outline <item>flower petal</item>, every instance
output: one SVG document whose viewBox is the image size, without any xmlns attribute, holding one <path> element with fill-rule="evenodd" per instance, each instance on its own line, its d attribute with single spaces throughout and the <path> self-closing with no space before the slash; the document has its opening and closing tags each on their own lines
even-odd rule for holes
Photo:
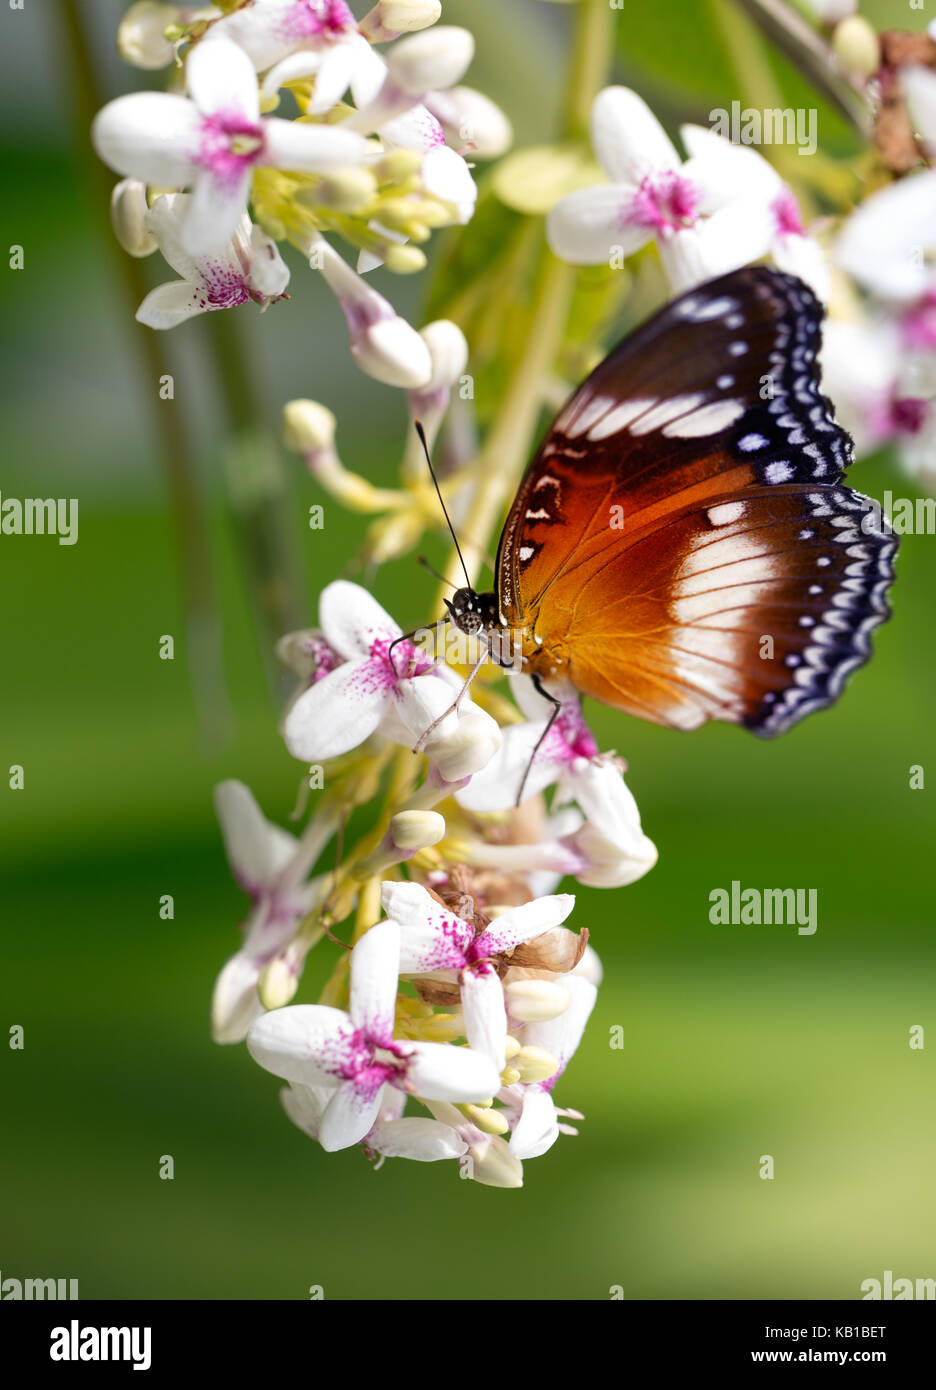
<svg viewBox="0 0 936 1390">
<path fill-rule="evenodd" d="M 256 75 L 250 59 L 241 47 L 223 34 L 209 31 L 207 37 L 191 49 L 186 64 L 186 80 L 188 90 L 198 110 L 204 115 L 219 113 L 244 117 L 247 121 L 256 122 L 259 118 L 259 93 Z"/>
<path fill-rule="evenodd" d="M 375 1123 L 381 1106 L 382 1086 L 373 1092 L 361 1090 L 351 1081 L 344 1081 L 333 1093 L 324 1111 L 319 1133 L 319 1141 L 324 1149 L 331 1152 L 346 1148 L 362 1141 Z"/>
<path fill-rule="evenodd" d="M 255 895 L 266 886 L 294 853 L 298 843 L 295 838 L 267 821 L 249 788 L 239 781 L 232 779 L 221 783 L 214 790 L 214 806 L 221 828 L 229 864 L 238 883 L 247 891 Z"/>
<path fill-rule="evenodd" d="M 928 147 L 930 154 L 936 152 L 936 74 L 926 68 L 919 66 L 906 66 L 900 72 L 900 82 L 905 94 L 908 111 L 913 122 Z"/>
<path fill-rule="evenodd" d="M 355 1026 L 365 1032 L 369 1041 L 388 1048 L 393 1041 L 394 1021 L 400 961 L 400 928 L 395 921 L 383 921 L 370 928 L 358 941 L 352 950 L 350 968 L 351 979 L 349 1012 Z"/>
<path fill-rule="evenodd" d="M 318 763 L 347 752 L 365 742 L 378 726 L 385 703 L 385 693 L 379 682 L 373 679 L 371 662 L 359 660 L 345 662 L 299 695 L 286 714 L 283 730 L 286 745 L 292 756 L 311 763 Z"/>
<path fill-rule="evenodd" d="M 476 938 L 471 954 L 476 958 L 491 956 L 512 950 L 517 946 L 563 923 L 575 907 L 575 896 L 571 894 L 560 894 L 535 899 L 517 907 L 511 908 L 494 919 L 484 933 Z"/>
<path fill-rule="evenodd" d="M 645 245 L 653 233 L 649 227 L 630 225 L 626 222 L 628 202 L 633 190 L 629 185 L 610 184 L 577 190 L 561 198 L 548 215 L 546 225 L 548 243 L 555 254 L 570 263 L 579 265 L 610 263 L 613 255 L 627 257 Z"/>
<path fill-rule="evenodd" d="M 468 785 L 455 796 L 458 804 L 471 811 L 492 811 L 507 810 L 514 806 L 525 774 L 524 799 L 536 796 L 557 781 L 564 766 L 541 751 L 531 765 L 533 751 L 545 728 L 544 723 L 526 723 L 509 726 L 502 731 L 500 749 L 484 767 L 473 775 Z"/>
<path fill-rule="evenodd" d="M 173 281 L 157 287 L 144 298 L 135 315 L 137 321 L 155 330 L 168 330 L 196 316 L 208 311 L 210 307 L 199 285 L 186 281 Z"/>
<path fill-rule="evenodd" d="M 465 1023 L 465 1034 L 470 1048 L 490 1058 L 499 1074 L 506 1065 L 507 1018 L 502 985 L 496 971 L 488 964 L 464 971 L 461 978 L 461 997 Z"/>
<path fill-rule="evenodd" d="M 593 104 L 591 114 L 591 138 L 595 153 L 610 179 L 620 182 L 637 183 L 650 171 L 664 169 L 677 170 L 681 163 L 679 155 L 663 128 L 646 103 L 637 93 L 625 87 L 613 86 L 600 91 Z"/>
<path fill-rule="evenodd" d="M 190 184 L 197 170 L 192 158 L 197 149 L 200 118 L 192 102 L 177 94 L 140 92 L 121 97 L 107 104 L 95 117 L 92 127 L 92 140 L 99 157 L 117 172 L 138 177 L 148 183 L 170 187 Z"/>
<path fill-rule="evenodd" d="M 419 884 L 408 882 L 385 882 L 382 886 L 382 903 L 387 916 L 400 926 L 400 973 L 405 974 L 419 974 L 448 969 L 460 970 L 465 965 L 467 949 L 474 937 L 474 927 L 440 904 Z"/>
<path fill-rule="evenodd" d="M 257 1062 L 267 1070 L 284 1079 L 308 1085 L 327 1083 L 329 1077 L 338 1076 L 351 1051 L 355 1030 L 349 1017 L 343 1010 L 321 1005 L 291 1005 L 266 1014 L 252 1024 L 247 1035 L 248 1050 Z"/>
<path fill-rule="evenodd" d="M 217 979 L 213 993 L 211 1009 L 211 1030 L 213 1040 L 220 1044 L 243 1042 L 252 1023 L 265 1013 L 257 992 L 258 966 L 245 952 L 239 952 L 226 962 Z"/>
<path fill-rule="evenodd" d="M 345 658 L 370 656 L 375 642 L 387 645 L 401 635 L 401 629 L 368 591 L 361 586 L 344 580 L 337 580 L 326 586 L 319 599 L 319 616 L 322 632 L 331 647 Z"/>
<path fill-rule="evenodd" d="M 741 197 L 760 196 L 766 203 L 777 196 L 783 187 L 781 176 L 758 151 L 749 146 L 737 145 L 709 128 L 684 124 L 680 133 L 690 158 L 682 168 L 682 176 L 696 184 L 703 192 L 702 210 L 707 212 Z"/>
<path fill-rule="evenodd" d="M 456 1103 L 475 1103 L 491 1098 L 499 1087 L 499 1074 L 491 1059 L 466 1047 L 443 1043 L 419 1042 L 397 1043 L 400 1053 L 406 1060 L 406 1086 L 412 1093 L 429 1100 L 441 1100 Z"/>
<path fill-rule="evenodd" d="M 418 1161 L 428 1162 L 460 1157 L 467 1152 L 468 1146 L 449 1125 L 427 1118 L 405 1118 L 387 1122 L 377 1122 L 368 1136 L 368 1145 L 383 1156 L 406 1158 Z"/>
<path fill-rule="evenodd" d="M 537 1084 L 525 1087 L 520 1118 L 512 1129 L 509 1144 L 510 1152 L 521 1161 L 540 1156 L 549 1150 L 559 1137 L 559 1130 L 555 1107 L 549 1092 Z"/>
<path fill-rule="evenodd" d="M 280 1098 L 284 1109 L 293 1123 L 311 1137 L 318 1140 L 322 1117 L 326 1106 L 334 1093 L 334 1086 L 308 1086 L 295 1083 L 280 1090 Z"/>
<path fill-rule="evenodd" d="M 300 120 L 292 121 L 269 116 L 264 122 L 265 141 L 264 162 L 282 170 L 315 173 L 359 165 L 368 153 L 368 145 L 362 136 L 335 126 L 309 124 Z"/>
<path fill-rule="evenodd" d="M 290 32 L 289 22 L 290 12 L 296 9 L 296 0 L 262 0 L 262 2 L 248 5 L 217 21 L 210 31 L 212 38 L 223 36 L 245 51 L 257 71 L 262 71 L 285 56 L 301 41 Z"/>
<path fill-rule="evenodd" d="M 579 1045 L 597 997 L 597 989 L 590 981 L 575 973 L 559 976 L 557 980 L 571 995 L 569 1007 L 554 1019 L 543 1022 L 526 1024 L 523 1031 L 523 1045 L 541 1048 L 558 1058 L 560 1066 L 556 1074 L 546 1083 L 550 1090 L 565 1068 Z"/>
<path fill-rule="evenodd" d="M 252 175 L 248 167 L 235 179 L 218 178 L 209 170 L 202 171 L 195 182 L 182 230 L 182 247 L 193 257 L 200 258 L 215 254 L 227 246 L 246 211 Z"/>
<path fill-rule="evenodd" d="M 872 195 L 848 218 L 836 246 L 836 258 L 839 264 L 869 289 L 882 296 L 902 298 L 916 297 L 925 291 L 929 273 L 922 258 L 914 254 L 918 247 L 932 247 L 936 241 L 936 172 L 929 170 L 910 175 Z"/>
</svg>

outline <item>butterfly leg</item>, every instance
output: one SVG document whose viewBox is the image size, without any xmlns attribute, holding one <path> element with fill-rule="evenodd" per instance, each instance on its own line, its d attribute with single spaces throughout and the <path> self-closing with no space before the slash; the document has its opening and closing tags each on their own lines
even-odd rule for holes
<svg viewBox="0 0 936 1390">
<path fill-rule="evenodd" d="M 536 691 L 553 705 L 553 709 L 543 730 L 536 743 L 526 767 L 520 785 L 515 803 L 516 808 L 522 804 L 524 790 L 532 766 L 539 752 L 562 708 L 562 703 L 542 685 L 540 678 L 537 674 L 532 674 L 531 679 Z"/>
<path fill-rule="evenodd" d="M 489 655 L 486 647 L 466 678 L 460 690 L 451 705 L 442 712 L 427 728 L 418 739 L 412 751 L 418 753 L 434 730 L 446 719 L 451 715 L 457 712 L 475 677 Z"/>
</svg>

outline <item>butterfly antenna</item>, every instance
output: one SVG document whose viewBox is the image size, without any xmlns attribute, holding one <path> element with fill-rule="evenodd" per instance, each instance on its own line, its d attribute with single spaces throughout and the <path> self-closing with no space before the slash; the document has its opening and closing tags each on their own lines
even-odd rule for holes
<svg viewBox="0 0 936 1390">
<path fill-rule="evenodd" d="M 455 589 L 458 587 L 454 582 L 448 579 L 437 569 L 431 564 L 425 556 L 419 555 L 416 561 L 421 565 L 439 581 Z"/>
<path fill-rule="evenodd" d="M 432 481 L 447 525 L 451 535 L 458 558 L 465 576 L 467 589 L 473 588 L 454 528 L 447 509 L 431 459 L 427 441 L 423 427 L 419 420 L 414 420 L 414 426 L 422 446 Z"/>
</svg>

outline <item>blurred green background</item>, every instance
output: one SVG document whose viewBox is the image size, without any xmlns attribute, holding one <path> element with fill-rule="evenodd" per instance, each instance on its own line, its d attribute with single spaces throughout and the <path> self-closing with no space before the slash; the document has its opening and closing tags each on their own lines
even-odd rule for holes
<svg viewBox="0 0 936 1390">
<path fill-rule="evenodd" d="M 195 322 L 170 336 L 178 401 L 196 432 L 230 708 L 229 736 L 206 748 L 193 708 L 175 555 L 139 344 L 73 99 L 58 6 L 28 2 L 24 12 L 1 11 L 3 245 L 24 245 L 26 270 L 3 273 L 3 493 L 80 497 L 80 542 L 61 548 L 51 538 L 0 537 L 3 604 L 2 763 L 25 766 L 25 790 L 2 792 L 3 1027 L 24 1026 L 25 1050 L 2 1049 L 4 1140 L 0 1153 L 1 1275 L 78 1277 L 82 1297 L 304 1298 L 315 1284 L 330 1298 L 606 1298 L 613 1284 L 633 1298 L 856 1298 L 863 1278 L 935 1274 L 933 1049 L 910 1051 L 908 1029 L 933 1020 L 933 789 L 909 790 L 911 764 L 934 776 L 932 707 L 935 538 L 904 539 L 893 619 L 842 704 L 771 745 L 721 727 L 684 737 L 592 708 L 598 739 L 621 752 L 661 862 L 643 882 L 613 894 L 581 889 L 576 924 L 589 926 L 608 973 L 589 1030 L 558 1097 L 588 1114 L 580 1135 L 526 1166 L 525 1189 L 506 1193 L 459 1181 L 454 1166 L 390 1162 L 376 1175 L 357 1151 L 328 1156 L 285 1120 L 274 1081 L 237 1049 L 211 1044 L 206 1013 L 215 972 L 235 947 L 245 901 L 230 881 L 210 803 L 213 783 L 231 775 L 250 784 L 270 818 L 286 823 L 298 776 L 277 735 L 220 462 L 225 419 L 205 356 L 209 325 Z M 336 409 L 346 463 L 384 479 L 406 428 L 401 400 L 351 368 L 338 310 L 294 256 L 293 300 L 261 318 L 245 308 L 225 330 L 241 334 L 270 427 L 289 396 L 312 395 Z M 567 7 L 533 0 L 445 3 L 445 19 L 471 23 L 480 51 L 469 79 L 508 107 L 522 142 L 548 139 L 566 50 Z M 697 117 L 735 97 L 709 5 L 634 3 L 619 15 L 617 75 L 678 116 Z M 315 486 L 285 458 L 290 515 L 304 570 L 296 600 L 308 619 L 318 587 L 350 566 L 362 528 L 329 503 L 324 533 L 303 529 Z M 731 884 L 818 888 L 819 932 L 810 938 L 783 927 L 712 927 L 709 891 Z M 407 560 L 380 571 L 378 593 L 404 624 L 423 622 L 432 587 Z M 119 2 L 87 0 L 107 96 L 142 83 L 111 53 Z M 869 492 L 914 495 L 891 459 L 856 466 L 852 482 Z M 311 957 L 300 998 L 312 1000 L 338 949 L 326 943 Z M 879 22 L 920 25 L 920 16 L 899 3 L 864 6 Z M 396 302 L 418 319 L 419 279 L 388 282 Z M 176 661 L 157 660 L 158 639 L 175 634 Z M 159 920 L 159 897 L 174 895 L 175 920 Z M 762 1154 L 774 1155 L 776 1179 L 758 1178 Z M 163 1154 L 175 1158 L 174 1181 L 157 1176 Z M 626 1047 L 608 1046 L 618 1024 Z"/>
</svg>

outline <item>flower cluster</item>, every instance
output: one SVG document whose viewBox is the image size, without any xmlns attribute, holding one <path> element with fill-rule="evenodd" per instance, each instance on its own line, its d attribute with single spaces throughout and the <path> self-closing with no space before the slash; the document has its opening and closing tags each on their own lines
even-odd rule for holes
<svg viewBox="0 0 936 1390">
<path fill-rule="evenodd" d="M 640 95 L 599 74 L 605 6 L 566 6 L 579 30 L 567 111 L 558 144 L 510 153 L 511 123 L 483 93 L 461 84 L 475 52 L 471 33 L 439 21 L 439 0 L 381 0 L 358 19 L 344 0 L 221 0 L 205 6 L 140 0 L 123 17 L 117 45 L 129 63 L 166 75 L 165 90 L 121 96 L 98 113 L 92 135 L 99 156 L 122 177 L 112 193 L 112 220 L 119 242 L 134 257 L 160 253 L 179 278 L 149 292 L 136 317 L 161 330 L 203 313 L 253 302 L 262 309 L 288 298 L 290 245 L 326 282 L 344 311 L 352 360 L 370 377 L 399 389 L 438 462 L 438 491 L 410 430 L 395 486 L 379 486 L 341 461 L 335 415 L 314 399 L 285 405 L 284 442 L 303 459 L 313 485 L 370 520 L 359 559 L 371 569 L 411 552 L 450 518 L 462 540 L 447 562 L 444 584 L 477 573 L 532 449 L 542 406 L 559 401 L 602 352 L 626 298 L 660 296 L 660 265 L 671 294 L 762 258 L 807 281 L 828 305 L 824 384 L 864 452 L 895 441 L 917 478 L 933 477 L 936 434 L 936 35 L 876 34 L 851 0 L 809 0 L 815 28 L 799 17 L 786 36 L 788 57 L 808 33 L 803 67 L 849 117 L 868 150 L 858 172 L 823 154 L 814 161 L 764 153 L 697 123 L 680 127 L 682 155 Z M 619 757 L 598 747 L 574 690 L 555 687 L 558 710 L 516 665 L 507 696 L 478 641 L 437 627 L 406 634 L 365 588 L 341 578 L 320 593 L 318 627 L 282 636 L 278 653 L 298 679 L 280 723 L 286 749 L 305 767 L 294 835 L 269 822 L 242 783 L 222 783 L 215 802 L 233 875 L 252 903 L 240 946 L 215 983 L 211 1028 L 218 1043 L 245 1043 L 258 1063 L 288 1083 L 281 1096 L 288 1116 L 327 1150 L 360 1146 L 369 1158 L 456 1159 L 463 1175 L 492 1186 L 520 1186 L 524 1160 L 541 1155 L 582 1116 L 552 1098 L 594 1006 L 602 969 L 561 881 L 613 890 L 634 883 L 657 862 Z M 379 266 L 398 274 L 422 270 L 434 229 L 458 228 L 432 288 L 433 319 L 417 331 L 365 277 Z M 343 947 L 318 1003 L 295 1003 L 308 953 L 327 941 Z M 498 161 L 476 184 L 477 162 Z M 580 126 L 590 107 L 590 152 Z"/>
<path fill-rule="evenodd" d="M 419 336 L 360 275 L 380 264 L 404 274 L 426 264 L 421 246 L 435 228 L 467 223 L 478 196 L 469 159 L 490 158 L 506 149 L 512 133 L 504 115 L 482 94 L 459 84 L 473 57 L 473 39 L 464 28 L 434 25 L 440 14 L 439 0 L 383 0 L 358 24 L 345 0 L 260 0 L 201 7 L 142 2 L 129 9 L 119 29 L 119 48 L 128 61 L 150 70 L 170 68 L 170 91 L 133 93 L 108 103 L 95 119 L 91 138 L 101 159 L 126 178 L 113 190 L 113 226 L 126 250 L 140 257 L 158 250 L 180 277 L 148 294 L 136 316 L 151 328 L 168 329 L 195 315 L 253 302 L 263 308 L 285 297 L 290 275 L 275 243 L 290 241 L 324 277 L 346 313 L 354 361 L 377 380 L 415 389 L 427 387 L 432 375 L 431 356 Z M 340 238 L 357 252 L 357 272 L 341 257 L 329 238 Z M 288 103 L 298 114 L 284 117 Z"/>
</svg>

